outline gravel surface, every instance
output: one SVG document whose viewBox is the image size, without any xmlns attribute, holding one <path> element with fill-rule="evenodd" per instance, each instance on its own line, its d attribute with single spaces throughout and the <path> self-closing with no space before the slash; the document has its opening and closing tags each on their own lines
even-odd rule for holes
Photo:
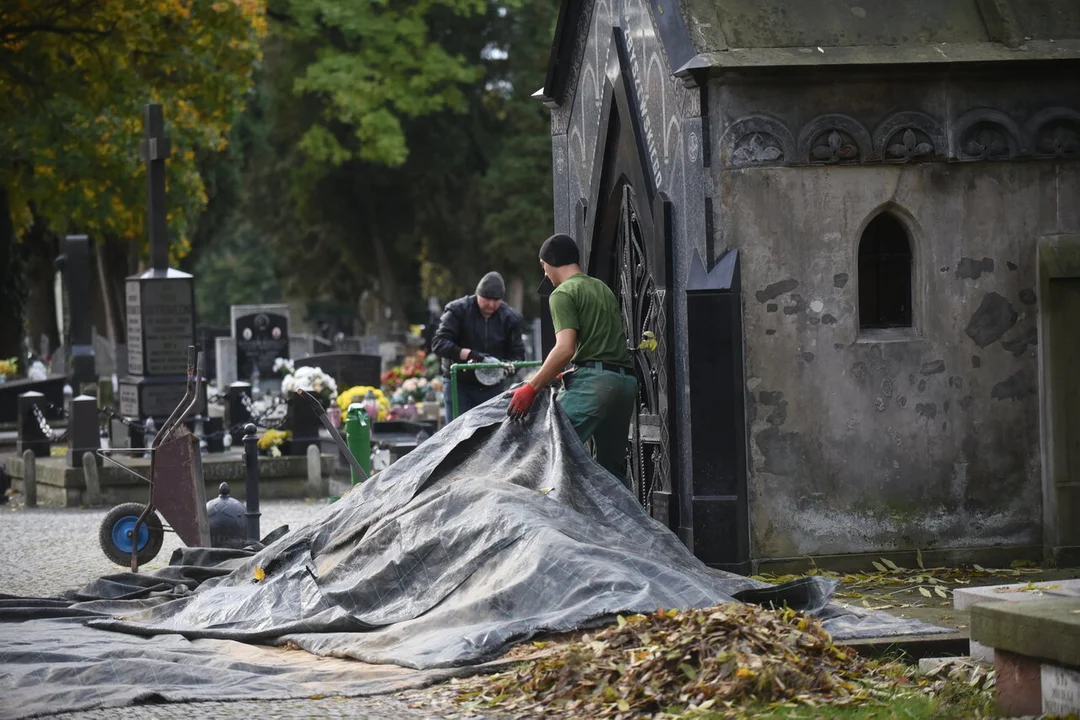
<svg viewBox="0 0 1080 720">
<path fill-rule="evenodd" d="M 0 544 L 5 554 L 5 562 L 0 564 L 0 593 L 22 596 L 52 597 L 66 590 L 74 589 L 99 576 L 126 571 L 107 559 L 98 545 L 98 529 L 109 509 L 24 508 L 17 495 L 6 505 L 0 505 Z M 428 718 L 492 718 L 509 716 L 463 712 L 455 704 L 454 681 L 439 686 L 384 695 L 354 698 L 330 697 L 304 700 L 213 702 L 159 704 L 68 713 L 50 716 L 73 720 L 109 720 L 120 717 L 136 720 L 226 718 L 335 718 L 417 720 Z M 309 523 L 326 505 L 325 501 L 269 500 L 262 503 L 260 528 L 263 536 L 285 523 L 294 528 Z M 182 545 L 175 534 L 167 533 L 159 556 L 142 568 L 151 571 L 166 566 L 173 550 Z"/>
<path fill-rule="evenodd" d="M 81 509 L 73 508 L 27 508 L 13 502 L 0 507 L 0 535 L 5 555 L 16 562 L 0 565 L 0 593 L 24 596 L 53 596 L 65 590 L 78 588 L 93 578 L 128 570 L 109 561 L 100 548 L 98 538 L 100 525 L 110 508 Z M 261 503 L 260 531 L 263 536 L 285 523 L 295 528 L 306 524 L 327 506 L 325 502 L 269 500 Z M 162 549 L 155 559 L 141 568 L 148 571 L 167 566 L 172 552 L 183 545 L 175 533 L 166 533 Z"/>
</svg>

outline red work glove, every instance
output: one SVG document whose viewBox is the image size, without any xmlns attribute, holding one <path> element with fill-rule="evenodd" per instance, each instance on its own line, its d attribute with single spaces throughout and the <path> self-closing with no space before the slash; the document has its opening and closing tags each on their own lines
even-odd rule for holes
<svg viewBox="0 0 1080 720">
<path fill-rule="evenodd" d="M 524 383 L 522 386 L 509 393 L 511 399 L 507 413 L 511 419 L 518 420 L 524 417 L 529 410 L 537 394 L 537 390 L 528 383 Z"/>
</svg>

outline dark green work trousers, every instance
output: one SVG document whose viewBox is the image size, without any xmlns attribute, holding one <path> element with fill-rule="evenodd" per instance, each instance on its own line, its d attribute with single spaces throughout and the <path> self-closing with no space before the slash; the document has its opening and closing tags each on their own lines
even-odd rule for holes
<svg viewBox="0 0 1080 720">
<path fill-rule="evenodd" d="M 630 422 L 637 403 L 637 380 L 630 370 L 625 374 L 588 367 L 581 367 L 563 377 L 563 389 L 557 394 L 557 400 L 583 442 L 593 438 L 597 461 L 629 487 L 626 471 L 626 453 Z"/>
</svg>

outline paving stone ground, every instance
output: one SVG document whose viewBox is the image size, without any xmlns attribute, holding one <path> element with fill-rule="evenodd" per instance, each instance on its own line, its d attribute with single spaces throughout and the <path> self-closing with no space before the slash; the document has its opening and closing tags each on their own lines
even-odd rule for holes
<svg viewBox="0 0 1080 720">
<path fill-rule="evenodd" d="M 107 559 L 99 548 L 97 531 L 109 508 L 82 509 L 70 508 L 24 508 L 16 496 L 8 505 L 0 505 L 0 546 L 4 554 L 4 562 L 0 563 L 0 593 L 23 596 L 49 597 L 79 587 L 95 577 L 125 570 Z M 95 710 L 50 716 L 67 720 L 110 720 L 121 717 L 137 720 L 197 720 L 213 718 L 333 718 L 415 720 L 430 718 L 494 718 L 508 716 L 491 714 L 478 715 L 461 712 L 453 700 L 456 694 L 452 683 L 436 687 L 361 698 L 327 698 L 303 700 L 177 703 Z M 326 506 L 325 501 L 271 500 L 262 503 L 260 529 L 263 535 L 284 524 L 295 528 L 307 523 Z M 152 570 L 166 566 L 173 550 L 182 545 L 174 534 L 167 534 L 161 552 L 145 569 Z"/>
</svg>

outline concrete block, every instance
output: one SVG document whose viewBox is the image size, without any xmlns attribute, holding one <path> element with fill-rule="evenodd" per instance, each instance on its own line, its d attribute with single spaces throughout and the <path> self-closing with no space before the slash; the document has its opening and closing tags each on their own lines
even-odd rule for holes
<svg viewBox="0 0 1080 720">
<path fill-rule="evenodd" d="M 1003 602 L 1025 602 L 1056 597 L 1073 597 L 1080 598 L 1080 579 L 1028 583 L 1021 583 L 991 586 L 958 588 L 953 591 L 955 610 L 966 610 L 976 603 Z"/>
<path fill-rule="evenodd" d="M 1005 651 L 1060 665 L 1080 668 L 1080 597 L 1057 597 L 1039 599 L 1021 603 L 998 602 L 987 604 L 976 604 L 970 608 L 971 639 L 994 648 L 998 655 Z"/>
</svg>

